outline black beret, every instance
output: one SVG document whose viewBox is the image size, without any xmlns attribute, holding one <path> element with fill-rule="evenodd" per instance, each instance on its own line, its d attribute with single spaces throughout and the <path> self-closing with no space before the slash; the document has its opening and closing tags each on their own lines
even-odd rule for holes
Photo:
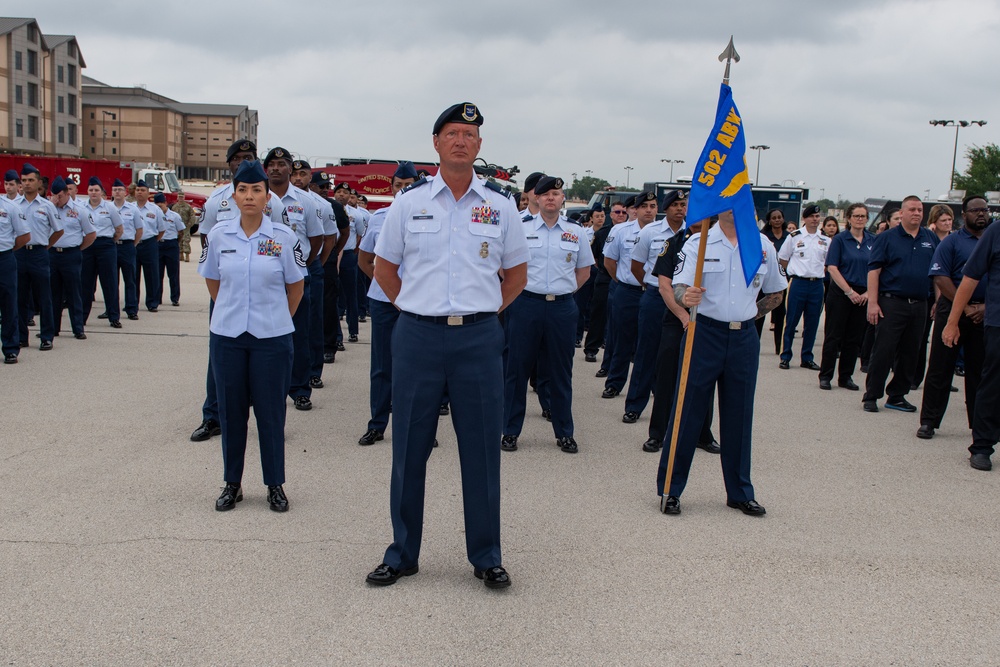
<svg viewBox="0 0 1000 667">
<path fill-rule="evenodd" d="M 445 110 L 434 123 L 432 134 L 437 135 L 446 123 L 456 122 L 479 126 L 483 125 L 483 117 L 474 103 L 468 102 L 462 102 L 454 105 Z"/>
<path fill-rule="evenodd" d="M 683 201 L 687 199 L 687 192 L 682 190 L 673 190 L 667 192 L 664 198 L 663 207 L 664 209 L 668 207 L 676 201 Z"/>
<path fill-rule="evenodd" d="M 246 139 L 239 139 L 232 144 L 227 151 L 226 161 L 229 162 L 237 152 L 251 152 L 256 159 L 257 151 L 257 147 L 253 142 Z"/>
<path fill-rule="evenodd" d="M 263 161 L 263 166 L 267 167 L 272 160 L 281 159 L 287 161 L 290 165 L 292 161 L 289 151 L 281 147 L 275 147 L 268 152 Z"/>
<path fill-rule="evenodd" d="M 604 211 L 604 207 L 600 201 L 596 202 L 595 202 L 591 208 L 591 212 Z"/>
<path fill-rule="evenodd" d="M 233 177 L 233 184 L 244 183 L 250 184 L 267 181 L 267 177 L 262 165 L 256 160 L 247 160 L 242 162 Z"/>
<path fill-rule="evenodd" d="M 307 161 L 299 159 L 292 162 L 292 168 L 294 171 L 307 170 L 311 170 L 311 166 Z"/>
<path fill-rule="evenodd" d="M 166 198 L 164 194 L 159 192 L 153 196 L 153 202 L 158 204 L 161 203 L 166 203 Z"/>
<path fill-rule="evenodd" d="M 812 205 L 806 206 L 803 210 L 802 216 L 803 218 L 818 214 L 820 213 L 820 207 L 814 204 Z"/>
<path fill-rule="evenodd" d="M 633 195 L 625 199 L 623 203 L 626 208 L 631 208 L 636 206 L 636 197 Z"/>
<path fill-rule="evenodd" d="M 337 192 L 343 190 L 347 190 L 349 193 L 351 189 L 347 184 L 346 182 L 342 182 L 337 184 L 334 188 L 334 192 Z"/>
<path fill-rule="evenodd" d="M 646 202 L 651 201 L 655 203 L 657 200 L 655 193 L 648 191 L 643 191 L 634 197 L 634 206 L 639 206 Z"/>
<path fill-rule="evenodd" d="M 549 191 L 563 188 L 564 184 L 563 180 L 561 178 L 550 176 L 543 176 L 534 187 L 535 195 L 541 195 Z"/>
<path fill-rule="evenodd" d="M 329 185 L 330 177 L 328 173 L 323 171 L 317 171 L 312 174 L 311 183 L 314 184 L 325 184 Z"/>
<path fill-rule="evenodd" d="M 526 192 L 530 192 L 534 190 L 538 182 L 541 178 L 546 175 L 542 172 L 534 172 L 524 179 L 524 189 Z"/>
</svg>

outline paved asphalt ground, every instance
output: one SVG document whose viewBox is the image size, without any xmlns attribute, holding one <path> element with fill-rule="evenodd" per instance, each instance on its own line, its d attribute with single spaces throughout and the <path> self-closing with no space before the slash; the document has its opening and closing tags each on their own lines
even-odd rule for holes
<svg viewBox="0 0 1000 667">
<path fill-rule="evenodd" d="M 754 482 L 768 516 L 754 519 L 726 507 L 718 458 L 698 451 L 680 517 L 660 515 L 654 485 L 658 456 L 641 452 L 649 415 L 633 426 L 620 423 L 624 399 L 602 400 L 595 366 L 576 358 L 575 411 L 580 454 L 562 454 L 532 395 L 520 451 L 502 454 L 504 562 L 515 584 L 499 594 L 482 587 L 465 557 L 456 442 L 449 418 L 443 418 L 430 464 L 425 537 L 419 574 L 382 590 L 364 584 L 391 536 L 388 512 L 390 441 L 359 447 L 368 414 L 369 324 L 325 372 L 326 389 L 314 391 L 312 412 L 288 411 L 286 456 L 290 513 L 269 512 L 254 443 L 248 450 L 244 501 L 229 514 L 213 511 L 222 481 L 220 442 L 192 443 L 187 437 L 200 420 L 207 352 L 207 293 L 192 264 L 182 264 L 183 300 L 114 331 L 94 317 L 85 342 L 61 336 L 50 353 L 25 348 L 17 365 L 0 367 L 4 401 L 0 476 L 0 660 L 9 665 L 335 665 L 995 665 L 1000 663 L 1000 576 L 998 572 L 1000 472 L 975 472 L 967 464 L 968 435 L 960 394 L 956 394 L 940 435 L 931 441 L 916 440 L 917 416 L 884 410 L 877 415 L 862 413 L 858 392 L 818 390 L 815 372 L 777 369 L 777 357 L 762 352 L 755 425 Z"/>
</svg>

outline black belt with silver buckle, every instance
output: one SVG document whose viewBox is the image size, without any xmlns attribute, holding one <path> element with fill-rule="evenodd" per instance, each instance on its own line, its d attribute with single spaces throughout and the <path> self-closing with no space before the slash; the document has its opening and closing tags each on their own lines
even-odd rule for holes
<svg viewBox="0 0 1000 667">
<path fill-rule="evenodd" d="M 529 298 L 547 301 L 548 302 L 552 302 L 559 301 L 571 298 L 573 295 L 572 293 L 555 295 L 553 294 L 544 294 L 536 293 L 525 290 L 520 293 Z"/>
<path fill-rule="evenodd" d="M 33 250 L 44 249 L 47 247 L 45 245 L 37 244 L 28 244 L 22 248 L 29 251 Z"/>
<path fill-rule="evenodd" d="M 470 324 L 490 318 L 495 318 L 499 315 L 495 312 L 482 312 L 460 316 L 429 316 L 421 315 L 406 311 L 399 312 L 418 321 L 427 322 L 438 324 L 444 324 L 450 326 L 460 326 Z"/>
<path fill-rule="evenodd" d="M 80 249 L 80 246 L 75 246 L 71 247 L 55 247 L 51 248 L 57 253 L 60 253 L 72 251 Z"/>
<path fill-rule="evenodd" d="M 732 322 L 720 321 L 701 314 L 697 314 L 697 322 L 701 324 L 705 324 L 714 328 L 729 330 L 743 330 L 751 328 L 755 328 L 754 324 L 755 320 L 751 319 L 744 321 L 736 321 Z"/>
<path fill-rule="evenodd" d="M 790 278 L 798 280 L 811 281 L 816 281 L 823 280 L 823 278 L 809 277 L 793 275 L 789 275 L 789 279 Z"/>
<path fill-rule="evenodd" d="M 911 298 L 886 292 L 880 292 L 879 296 L 898 300 L 905 301 L 910 304 L 924 301 L 927 299 L 921 298 Z"/>
</svg>

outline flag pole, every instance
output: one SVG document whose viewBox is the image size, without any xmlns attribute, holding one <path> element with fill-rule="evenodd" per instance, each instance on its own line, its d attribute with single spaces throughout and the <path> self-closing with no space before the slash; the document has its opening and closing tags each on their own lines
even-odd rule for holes
<svg viewBox="0 0 1000 667">
<path fill-rule="evenodd" d="M 697 324 L 697 305 L 690 308 L 690 318 L 686 333 L 685 346 L 682 360 L 678 390 L 676 398 L 674 416 L 668 452 L 667 463 L 663 494 L 661 498 L 661 511 L 668 496 L 671 482 L 681 421 L 684 405 Z M 699 248 L 695 272 L 694 287 L 701 287 L 708 233 L 710 228 L 710 220 L 702 220 L 699 242 Z M 726 61 L 723 83 L 729 85 L 731 61 L 739 62 L 740 58 L 734 47 L 732 34 L 728 45 L 719 57 L 719 62 Z"/>
</svg>

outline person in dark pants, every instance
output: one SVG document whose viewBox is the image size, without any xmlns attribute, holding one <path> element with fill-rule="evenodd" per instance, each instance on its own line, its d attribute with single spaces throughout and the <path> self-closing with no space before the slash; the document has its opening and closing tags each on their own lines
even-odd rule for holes
<svg viewBox="0 0 1000 667">
<path fill-rule="evenodd" d="M 838 386 L 855 391 L 860 389 L 852 378 L 866 328 L 867 281 L 868 265 L 875 236 L 865 230 L 868 218 L 866 205 L 858 203 L 849 206 L 845 214 L 848 220 L 848 228 L 832 239 L 826 261 L 827 270 L 832 284 L 827 291 L 825 331 L 819 376 L 819 389 L 832 390 L 832 381 L 839 356 Z"/>
<path fill-rule="evenodd" d="M 48 249 L 63 236 L 63 226 L 55 206 L 42 195 L 42 180 L 37 168 L 26 162 L 22 167 L 21 176 L 24 193 L 19 205 L 30 231 L 29 242 L 16 251 L 17 275 L 19 343 L 21 348 L 29 346 L 28 331 L 29 309 L 38 314 L 40 321 L 40 350 L 45 351 L 51 350 L 55 330 L 51 289 Z"/>
<path fill-rule="evenodd" d="M 88 199 L 82 205 L 89 214 L 97 233 L 93 244 L 82 251 L 83 262 L 82 273 L 83 319 L 85 326 L 88 321 L 95 295 L 99 277 L 105 304 L 105 311 L 111 327 L 121 329 L 118 281 L 117 255 L 115 242 L 120 239 L 123 232 L 123 221 L 114 205 L 103 197 L 105 192 L 102 182 L 96 177 L 90 177 L 88 185 Z"/>
<path fill-rule="evenodd" d="M 165 220 L 165 231 L 158 244 L 158 251 L 159 271 L 157 283 L 158 290 L 157 303 L 163 303 L 163 283 L 166 276 L 169 286 L 169 297 L 172 306 L 179 306 L 180 292 L 180 238 L 186 228 L 181 215 L 167 207 L 165 194 L 157 193 L 153 199 L 155 205 L 160 208 Z"/>
<path fill-rule="evenodd" d="M 0 349 L 3 355 L 5 364 L 16 364 L 20 348 L 18 337 L 17 267 L 14 252 L 27 244 L 30 239 L 30 230 L 19 206 L 5 196 L 0 196 Z M 7 183 L 13 179 L 6 178 Z M 10 177 L 11 171 L 5 175 Z"/>
<path fill-rule="evenodd" d="M 162 289 L 157 285 L 160 278 L 158 242 L 162 239 L 166 229 L 166 220 L 161 210 L 150 199 L 148 185 L 141 179 L 136 182 L 135 192 L 136 200 L 134 204 L 143 223 L 142 239 L 136 248 L 136 277 L 137 293 L 142 291 L 138 288 L 141 277 L 146 291 L 145 304 L 149 312 L 158 312 Z"/>
<path fill-rule="evenodd" d="M 592 266 L 586 281 L 574 295 L 578 310 L 578 317 L 575 340 L 575 348 L 582 348 L 590 315 L 590 304 L 593 297 L 594 285 L 597 273 L 596 267 Z M 591 212 L 586 211 L 576 220 L 583 227 L 584 233 L 588 246 L 592 247 L 594 235 L 594 231 L 591 221 Z M 604 214 L 602 209 L 600 213 L 602 220 L 602 227 Z"/>
<path fill-rule="evenodd" d="M 328 172 L 318 171 L 312 174 L 309 189 L 329 204 L 333 215 L 337 234 L 333 247 L 325 257 L 323 264 L 322 298 L 323 302 L 323 325 L 322 360 L 323 364 L 335 363 L 336 352 L 343 349 L 338 307 L 339 277 L 338 265 L 341 251 L 347 241 L 347 232 L 351 221 L 343 205 L 330 197 L 331 180 Z M 324 244 L 324 254 L 328 250 Z"/>
<path fill-rule="evenodd" d="M 285 512 L 290 507 L 285 493 L 284 436 L 286 401 L 291 375 L 293 315 L 301 301 L 308 250 L 303 249 L 296 234 L 284 225 L 274 223 L 264 214 L 269 202 L 268 181 L 260 162 L 243 161 L 233 178 L 233 197 L 240 215 L 213 226 L 198 267 L 215 305 L 211 316 L 210 343 L 219 401 L 225 485 L 215 505 L 217 511 L 230 511 L 242 498 L 242 480 L 251 401 L 257 424 L 264 482 L 271 511 Z"/>
<path fill-rule="evenodd" d="M 605 341 L 605 331 L 607 323 L 608 288 L 612 278 L 604 265 L 603 249 L 613 224 L 606 223 L 604 211 L 600 203 L 595 203 L 591 216 L 595 228 L 594 239 L 591 246 L 595 261 L 595 265 L 592 270 L 594 274 L 594 283 L 590 303 L 590 310 L 584 347 L 584 358 L 586 362 L 596 363 L 597 355 Z M 619 203 L 617 217 L 625 220 L 625 209 Z"/>
<path fill-rule="evenodd" d="M 558 446 L 566 453 L 577 453 L 572 412 L 572 368 L 574 352 L 573 328 L 578 314 L 573 295 L 586 280 L 593 262 L 592 253 L 581 226 L 563 217 L 559 213 L 565 201 L 562 178 L 546 176 L 538 181 L 534 190 L 540 213 L 523 224 L 529 252 L 527 286 L 506 311 L 505 329 L 508 354 L 505 371 L 504 422 L 501 450 L 516 451 L 525 415 L 528 377 L 533 366 L 544 354 L 553 429 Z"/>
<path fill-rule="evenodd" d="M 359 268 L 366 275 L 372 278 L 368 296 L 371 319 L 370 409 L 370 417 L 366 431 L 359 439 L 359 445 L 367 446 L 384 439 L 384 433 L 388 425 L 391 410 L 392 360 L 391 339 L 399 313 L 374 278 L 375 258 L 375 248 L 388 209 L 384 208 L 372 213 L 367 231 L 362 239 L 359 249 Z M 417 174 L 412 162 L 405 161 L 400 163 L 393 175 L 390 186 L 394 197 L 404 188 L 416 181 Z"/>
<path fill-rule="evenodd" d="M 667 435 L 667 427 L 673 408 L 681 357 L 681 343 L 690 318 L 688 310 L 678 303 L 674 295 L 672 278 L 677 264 L 679 253 L 690 236 L 701 231 L 703 220 L 690 225 L 689 229 L 670 238 L 655 264 L 652 273 L 658 280 L 657 289 L 666 306 L 662 321 L 662 328 L 657 359 L 656 378 L 647 439 L 642 446 L 643 451 L 651 453 L 659 452 Z M 721 450 L 711 431 L 714 409 L 714 388 L 708 399 L 707 413 L 696 447 L 717 455 Z"/>
<path fill-rule="evenodd" d="M 609 371 L 615 345 L 616 324 L 612 316 L 613 312 L 614 296 L 619 283 L 615 278 L 614 273 L 609 272 L 610 280 L 606 305 L 606 316 L 604 332 L 604 351 L 599 369 L 595 375 L 597 377 L 606 377 Z M 602 249 L 602 257 L 608 241 L 614 238 L 615 232 L 615 227 L 629 223 L 629 210 L 634 211 L 634 207 L 628 204 L 634 204 L 634 196 L 630 196 L 622 206 L 620 213 L 616 213 L 616 208 L 612 206 L 612 227 Z M 605 258 L 603 265 L 607 273 L 607 263 Z"/>
<path fill-rule="evenodd" d="M 89 211 L 71 197 L 63 179 L 57 176 L 51 183 L 52 199 L 63 225 L 64 233 L 49 249 L 49 260 L 55 335 L 60 335 L 62 314 L 65 304 L 68 309 L 72 332 L 75 338 L 82 340 L 87 338 L 84 329 L 81 274 L 82 268 L 82 251 L 92 244 L 96 236 L 96 230 L 91 221 Z"/>
<path fill-rule="evenodd" d="M 917 358 L 917 366 L 914 373 L 912 389 L 917 389 L 924 381 L 927 368 L 929 343 L 934 323 L 934 315 L 938 301 L 935 286 L 936 282 L 932 277 L 928 292 L 928 314 Z M 932 206 L 928 214 L 926 227 L 937 236 L 939 244 L 953 233 L 954 219 L 953 210 L 949 205 L 939 204 Z"/>
<path fill-rule="evenodd" d="M 912 385 L 918 351 L 926 317 L 928 274 L 938 238 L 920 225 L 923 214 L 923 205 L 920 198 L 912 195 L 903 200 L 901 211 L 901 223 L 876 237 L 869 262 L 868 283 L 868 322 L 879 327 L 870 358 L 865 392 L 862 401 L 865 412 L 878 412 L 877 400 L 887 393 L 886 408 L 915 413 L 917 408 L 904 399 Z M 886 387 L 889 372 L 894 369 L 893 378 Z"/>
<path fill-rule="evenodd" d="M 339 294 L 338 298 L 339 312 L 345 316 L 348 330 L 348 342 L 358 342 L 358 337 L 357 266 L 358 260 L 356 251 L 357 247 L 358 227 L 363 222 L 361 216 L 354 207 L 349 205 L 351 189 L 346 183 L 339 183 L 334 188 L 334 198 L 343 205 L 350 219 L 350 226 L 346 233 L 346 241 L 341 254 L 339 268 Z"/>
<path fill-rule="evenodd" d="M 124 312 L 129 320 L 138 320 L 138 294 L 136 280 L 136 249 L 143 235 L 143 227 L 142 217 L 132 203 L 125 200 L 128 192 L 124 183 L 119 179 L 115 179 L 112 189 L 112 204 L 122 221 L 122 236 L 115 241 L 116 261 L 118 271 L 121 275 L 122 287 L 120 292 L 124 297 Z M 98 317 L 111 319 L 110 313 L 106 312 Z"/>
<path fill-rule="evenodd" d="M 503 413 L 503 331 L 496 314 L 512 302 L 525 285 L 528 252 L 519 215 L 508 192 L 475 176 L 473 165 L 482 143 L 478 129 L 484 119 L 475 104 L 463 103 L 449 108 L 439 117 L 432 130 L 434 147 L 441 159 L 438 175 L 418 180 L 398 195 L 388 211 L 376 247 L 375 279 L 400 313 L 392 338 L 393 454 L 390 499 L 393 539 L 380 564 L 366 577 L 369 584 L 385 586 L 418 572 L 422 533 L 427 461 L 432 450 L 441 403 L 446 392 L 450 398 L 462 475 L 466 547 L 474 575 L 490 588 L 510 587 L 511 579 L 502 564 L 500 537 L 500 443 Z"/>
<path fill-rule="evenodd" d="M 940 337 L 946 346 L 954 348 L 963 335 L 959 320 L 970 313 L 967 309 L 980 281 L 987 279 L 983 319 L 983 361 L 980 384 L 977 388 L 972 427 L 972 443 L 969 448 L 971 468 L 988 472 L 992 467 L 991 457 L 1000 436 L 1000 377 L 1000 224 L 991 224 L 981 236 L 963 269 L 963 278 L 955 294 L 951 311 Z M 990 215 L 982 210 L 985 204 L 980 197 L 979 203 L 967 206 L 965 213 Z"/>
<path fill-rule="evenodd" d="M 657 478 L 657 490 L 661 497 L 660 510 L 666 514 L 681 514 L 680 497 L 686 485 L 696 445 L 715 386 L 719 387 L 721 460 L 728 505 L 750 516 L 762 516 L 767 512 L 756 500 L 754 487 L 750 480 L 753 404 L 759 360 L 760 343 L 753 322 L 778 304 L 787 282 L 781 273 L 776 255 L 769 241 L 761 235 L 761 244 L 764 258 L 751 284 L 746 286 L 732 211 L 720 213 L 718 225 L 709 230 L 705 252 L 705 265 L 711 263 L 712 269 L 703 273 L 703 287 L 693 287 L 700 248 L 698 235 L 692 236 L 685 245 L 673 279 L 675 294 L 681 296 L 683 305 L 690 308 L 698 305 L 697 324 L 671 479 L 666 479 L 670 446 L 663 447 Z M 675 418 L 673 414 L 667 428 L 667 437 L 671 437 Z M 757 301 L 758 291 L 763 291 L 764 297 Z"/>
<path fill-rule="evenodd" d="M 821 370 L 814 360 L 813 348 L 818 328 L 819 319 L 823 309 L 825 262 L 830 240 L 819 230 L 820 208 L 813 204 L 803 210 L 803 227 L 790 233 L 788 241 L 778 253 L 778 261 L 787 273 L 789 285 L 787 295 L 787 313 L 783 331 L 783 344 L 779 365 L 780 369 L 789 369 L 792 356 L 793 337 L 800 320 L 804 318 L 803 334 L 801 339 L 800 366 L 813 370 Z"/>
<path fill-rule="evenodd" d="M 920 415 L 920 425 L 916 434 L 918 438 L 931 439 L 940 426 L 949 402 L 959 348 L 944 345 L 942 333 L 950 317 L 956 291 L 963 277 L 963 270 L 990 222 L 987 200 L 980 196 L 968 196 L 963 202 L 964 227 L 943 239 L 935 252 L 929 272 L 940 294 L 936 307 L 934 326 Z M 984 355 L 984 333 L 983 320 L 985 313 L 986 283 L 978 283 L 957 320 L 965 356 L 965 399 L 969 428 L 973 427 L 977 393 L 981 378 Z"/>
<path fill-rule="evenodd" d="M 777 252 L 780 252 L 789 235 L 786 222 L 780 209 L 770 209 L 765 216 L 765 223 L 762 233 L 771 242 Z M 787 291 L 783 296 L 781 304 L 771 312 L 770 322 L 773 333 L 775 354 L 780 355 L 783 343 L 784 324 L 786 316 L 786 305 Z M 759 319 L 759 330 L 762 331 L 763 321 Z"/>
</svg>

